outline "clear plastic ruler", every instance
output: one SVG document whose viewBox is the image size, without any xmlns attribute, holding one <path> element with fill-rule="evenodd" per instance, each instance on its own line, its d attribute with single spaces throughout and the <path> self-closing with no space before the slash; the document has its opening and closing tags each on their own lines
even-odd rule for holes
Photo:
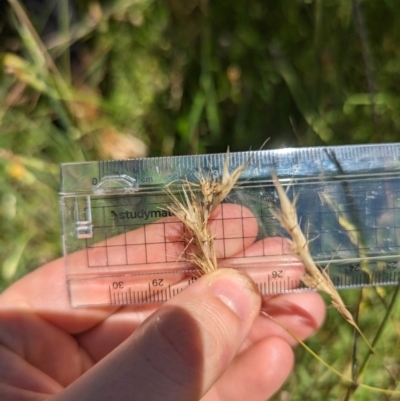
<svg viewBox="0 0 400 401">
<path fill-rule="evenodd" d="M 335 287 L 343 288 L 398 284 L 400 276 L 400 144 L 282 149 L 229 154 L 229 167 L 231 171 L 250 160 L 249 165 L 211 223 L 220 265 L 244 270 L 254 278 L 262 294 L 275 294 L 307 290 L 299 283 L 301 268 L 292 254 L 286 232 L 282 229 L 273 212 L 280 204 L 271 177 L 272 172 L 276 173 L 291 198 L 298 196 L 297 209 L 302 228 L 310 240 L 310 249 L 316 264 L 327 269 Z M 63 240 L 67 279 L 72 306 L 143 304 L 166 301 L 197 279 L 196 269 L 188 262 L 184 226 L 167 210 L 171 200 L 166 191 L 166 186 L 179 198 L 184 180 L 196 182 L 200 174 L 217 177 L 221 175 L 226 154 L 170 157 L 63 164 L 61 168 L 61 206 L 63 226 Z"/>
</svg>

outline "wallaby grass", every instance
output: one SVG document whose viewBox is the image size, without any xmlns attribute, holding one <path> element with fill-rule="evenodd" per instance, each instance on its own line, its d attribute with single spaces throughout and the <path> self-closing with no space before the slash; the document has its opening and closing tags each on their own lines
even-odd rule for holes
<svg viewBox="0 0 400 401">
<path fill-rule="evenodd" d="M 122 0 L 69 2 L 65 0 L 40 2 L 39 13 L 27 10 L 16 0 L 10 0 L 0 5 L 0 194 L 0 290 L 35 267 L 60 255 L 60 221 L 58 209 L 58 165 L 62 162 L 141 156 L 197 153 L 257 148 L 270 136 L 270 148 L 288 145 L 327 145 L 399 140 L 400 125 L 398 79 L 400 62 L 398 21 L 400 10 L 396 2 L 323 1 L 231 2 L 224 0 L 214 3 L 203 0 L 158 2 L 154 0 Z M 379 338 L 374 347 L 394 376 L 400 377 L 400 305 L 396 303 L 378 334 L 396 288 L 370 289 L 340 291 L 345 304 L 370 342 L 379 334 Z M 334 373 L 319 363 L 303 347 L 296 347 L 297 364 L 284 389 L 275 396 L 274 400 L 396 400 L 388 394 L 372 394 L 361 388 L 349 390 Z M 355 376 L 369 350 L 334 308 L 329 308 L 325 326 L 306 343 L 331 366 L 350 377 Z M 393 381 L 377 358 L 372 357 L 359 381 L 379 387 L 394 389 Z M 67 7 L 73 8 L 73 18 L 68 18 Z"/>
</svg>

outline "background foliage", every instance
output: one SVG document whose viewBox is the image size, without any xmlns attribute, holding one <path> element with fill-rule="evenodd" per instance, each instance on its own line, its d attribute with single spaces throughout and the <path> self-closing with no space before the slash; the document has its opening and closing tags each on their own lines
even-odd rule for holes
<svg viewBox="0 0 400 401">
<path fill-rule="evenodd" d="M 400 24 L 400 9 L 396 0 L 282 0 L 273 2 L 260 0 L 243 1 L 173 0 L 83 0 L 25 0 L 23 6 L 17 0 L 0 4 L 0 238 L 0 290 L 33 268 L 60 255 L 60 228 L 58 206 L 58 166 L 61 162 L 225 151 L 228 145 L 233 151 L 259 147 L 269 137 L 268 147 L 327 145 L 398 141 L 400 129 Z M 297 368 L 284 390 L 276 396 L 277 400 L 349 399 L 348 391 L 328 369 L 313 361 L 309 353 L 299 348 Z M 351 330 L 331 310 L 326 326 L 310 343 L 317 352 L 340 371 L 350 374 L 357 361 L 351 351 L 354 344 Z M 386 312 L 393 290 L 348 291 L 345 295 L 354 311 L 360 310 L 361 325 L 372 339 Z M 394 374 L 399 374 L 400 327 L 396 320 L 400 315 L 398 306 L 386 325 L 381 350 Z M 364 379 L 382 387 L 394 386 L 377 361 L 367 369 Z M 376 396 L 357 390 L 352 399 L 391 399 L 386 395 Z"/>
</svg>

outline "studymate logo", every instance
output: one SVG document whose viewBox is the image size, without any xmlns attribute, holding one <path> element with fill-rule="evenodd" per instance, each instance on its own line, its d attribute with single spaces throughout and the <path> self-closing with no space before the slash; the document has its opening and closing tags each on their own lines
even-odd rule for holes
<svg viewBox="0 0 400 401">
<path fill-rule="evenodd" d="M 129 210 L 119 211 L 111 210 L 111 218 L 114 220 L 124 220 L 135 219 L 146 220 L 156 218 L 160 218 L 174 216 L 171 212 L 167 210 L 147 210 L 141 209 L 139 210 Z"/>
</svg>

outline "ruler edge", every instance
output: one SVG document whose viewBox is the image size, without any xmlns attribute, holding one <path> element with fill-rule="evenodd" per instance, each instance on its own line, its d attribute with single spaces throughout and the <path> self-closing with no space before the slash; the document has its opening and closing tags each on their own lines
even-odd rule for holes
<svg viewBox="0 0 400 401">
<path fill-rule="evenodd" d="M 246 173 L 261 163 L 266 163 L 263 167 L 275 172 L 281 179 L 295 179 L 315 177 L 326 178 L 335 176 L 356 174 L 366 170 L 361 163 L 354 163 L 354 157 L 361 161 L 368 157 L 376 161 L 382 159 L 388 165 L 378 164 L 377 170 L 392 171 L 400 170 L 400 143 L 389 143 L 387 144 L 373 144 L 307 147 L 293 147 L 277 149 L 259 150 L 253 150 L 229 153 L 232 169 L 254 159 L 254 166 L 250 163 L 249 170 L 245 170 L 241 176 L 246 177 Z M 207 168 L 211 165 L 216 166 L 221 170 L 227 153 L 212 153 L 210 154 L 165 156 L 141 158 L 76 162 L 61 163 L 60 168 L 60 186 L 59 193 L 60 197 L 75 194 L 97 194 L 91 189 L 69 188 L 64 182 L 64 176 L 67 176 L 68 171 L 71 166 L 88 166 L 97 167 L 98 177 L 108 176 L 103 170 L 117 167 L 130 166 L 138 171 L 142 170 L 157 169 L 161 165 L 168 165 L 172 172 L 181 171 L 178 180 L 186 178 L 185 172 L 197 168 Z M 289 168 L 297 164 L 306 163 L 313 168 L 312 172 L 308 172 L 297 176 L 295 172 L 289 172 L 280 171 L 283 167 L 277 163 L 284 156 L 291 160 Z M 348 163 L 355 170 L 333 171 L 323 170 L 323 166 L 315 162 L 327 160 L 334 165 L 333 159 L 337 159 L 338 163 Z M 143 190 L 148 189 L 159 188 L 167 182 L 150 187 L 142 186 Z M 238 181 L 243 182 L 246 178 Z M 368 154 L 364 154 L 367 149 Z"/>
</svg>

